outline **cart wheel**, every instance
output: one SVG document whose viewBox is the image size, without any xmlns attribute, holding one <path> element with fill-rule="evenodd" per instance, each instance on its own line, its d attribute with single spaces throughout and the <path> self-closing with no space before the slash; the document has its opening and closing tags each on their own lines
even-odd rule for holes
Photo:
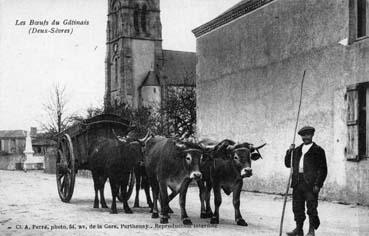
<svg viewBox="0 0 369 236">
<path fill-rule="evenodd" d="M 129 176 L 129 179 L 127 193 L 127 200 L 129 200 L 132 194 L 135 183 L 135 176 L 134 171 L 132 171 Z M 123 202 L 122 189 L 123 186 L 121 186 L 120 190 L 119 188 L 118 200 L 121 202 Z"/>
<path fill-rule="evenodd" d="M 75 179 L 76 170 L 75 163 L 75 157 L 73 151 L 73 147 L 71 139 L 68 134 L 64 134 L 60 139 L 58 143 L 58 150 L 56 162 L 56 177 L 58 193 L 60 198 L 63 202 L 69 202 L 73 194 Z"/>
</svg>

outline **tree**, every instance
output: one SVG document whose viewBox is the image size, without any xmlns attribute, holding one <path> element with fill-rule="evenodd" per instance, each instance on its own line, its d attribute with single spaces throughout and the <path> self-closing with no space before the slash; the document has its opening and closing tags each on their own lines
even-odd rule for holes
<svg viewBox="0 0 369 236">
<path fill-rule="evenodd" d="M 104 108 L 102 107 L 97 107 L 89 106 L 91 107 L 87 108 L 87 116 L 86 118 L 88 119 L 98 115 L 100 115 L 104 113 Z"/>
<path fill-rule="evenodd" d="M 92 105 L 86 109 L 86 115 L 78 114 L 70 116 L 69 120 L 70 120 L 72 125 L 76 124 L 85 120 L 104 113 L 104 108 L 97 106 L 99 107 L 93 107 Z"/>
<path fill-rule="evenodd" d="M 115 114 L 132 122 L 132 125 L 136 126 L 135 135 L 140 136 L 145 135 L 149 128 L 154 134 L 170 137 L 187 138 L 193 138 L 196 131 L 196 97 L 195 88 L 190 86 L 184 86 L 180 87 L 176 86 L 171 86 L 166 88 L 166 96 L 160 107 L 157 106 L 160 104 L 152 104 L 150 106 L 135 108 L 123 103 L 113 107 L 106 107 L 104 112 Z M 188 79 L 193 78 L 188 75 Z"/>
<path fill-rule="evenodd" d="M 44 110 L 48 117 L 47 121 L 41 122 L 41 129 L 44 130 L 47 135 L 51 138 L 55 138 L 55 136 L 65 130 L 72 122 L 71 117 L 67 115 L 66 107 L 68 102 L 67 101 L 65 91 L 65 87 L 58 84 L 55 84 L 51 90 L 49 100 L 43 106 Z"/>
<path fill-rule="evenodd" d="M 146 134 L 149 128 L 154 134 L 161 135 L 168 135 L 163 131 L 165 130 L 162 122 L 161 121 L 161 114 L 156 112 L 159 109 L 155 109 L 152 107 L 144 107 L 134 108 L 123 103 L 113 108 L 109 108 L 105 110 L 105 112 L 117 115 L 123 118 L 131 121 L 131 125 L 136 127 L 130 134 L 136 137 L 140 137 Z"/>
<path fill-rule="evenodd" d="M 169 135 L 178 137 L 185 138 L 193 137 L 195 133 L 196 129 L 196 95 L 194 87 L 168 87 L 168 94 L 165 103 L 162 107 L 161 112 L 165 117 L 166 124 L 168 131 Z"/>
</svg>

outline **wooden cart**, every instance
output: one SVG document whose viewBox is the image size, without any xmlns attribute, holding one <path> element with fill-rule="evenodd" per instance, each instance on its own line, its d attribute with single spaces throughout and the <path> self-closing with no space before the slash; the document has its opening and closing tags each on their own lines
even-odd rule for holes
<svg viewBox="0 0 369 236">
<path fill-rule="evenodd" d="M 88 162 L 90 157 L 89 154 L 100 140 L 108 138 L 114 139 L 115 134 L 122 136 L 126 135 L 130 129 L 130 122 L 115 115 L 109 114 L 102 114 L 79 122 L 66 130 L 59 135 L 58 142 L 58 146 L 56 164 L 56 175 L 57 187 L 60 198 L 63 202 L 69 202 L 73 194 L 75 181 L 75 176 L 78 170 L 84 169 L 89 170 Z M 128 198 L 131 196 L 135 180 L 134 177 L 134 173 L 131 172 L 127 193 Z M 118 199 L 122 201 L 121 197 Z"/>
</svg>

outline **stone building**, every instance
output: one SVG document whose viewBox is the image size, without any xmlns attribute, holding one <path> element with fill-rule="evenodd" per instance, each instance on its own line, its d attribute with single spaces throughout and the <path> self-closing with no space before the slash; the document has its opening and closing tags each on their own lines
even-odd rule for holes
<svg viewBox="0 0 369 236">
<path fill-rule="evenodd" d="M 167 86 L 195 86 L 196 62 L 196 53 L 166 50 L 162 50 L 162 28 L 160 16 L 160 0 L 109 0 L 107 30 L 106 29 L 107 39 L 106 45 L 107 49 L 105 63 L 106 67 L 105 88 L 105 107 L 113 107 L 122 104 L 128 104 L 136 108 L 141 105 L 150 105 L 153 103 L 160 105 L 165 99 Z"/>
<path fill-rule="evenodd" d="M 284 191 L 289 172 L 284 166 L 283 157 L 292 140 L 299 99 L 300 85 L 304 69 L 306 73 L 300 122 L 300 126 L 309 125 L 316 127 L 315 141 L 326 150 L 328 166 L 328 176 L 321 194 L 323 198 L 369 205 L 369 118 L 367 106 L 369 102 L 369 12 L 367 0 L 249 0 L 242 1 L 218 17 L 193 30 L 197 40 L 197 51 L 198 57 L 196 86 L 197 90 L 198 133 L 201 138 L 209 138 L 218 140 L 229 138 L 239 141 L 247 141 L 257 144 L 264 142 L 269 143 L 262 151 L 264 158 L 253 163 L 254 176 L 245 181 L 244 189 L 266 192 L 280 193 Z M 302 142 L 297 136 L 297 145 Z"/>
<path fill-rule="evenodd" d="M 0 130 L 0 152 L 11 154 L 22 154 L 24 150 L 25 146 L 26 131 L 22 130 Z"/>
<path fill-rule="evenodd" d="M 26 141 L 27 131 L 23 130 L 0 130 L 0 152 L 3 152 L 5 154 L 23 154 L 25 147 Z M 57 144 L 53 141 L 45 138 L 43 133 L 37 133 L 37 128 L 31 127 L 30 131 L 30 135 L 32 139 L 32 147 L 35 155 L 45 155 L 47 149 Z"/>
<path fill-rule="evenodd" d="M 25 159 L 24 154 L 26 143 L 27 131 L 23 130 L 0 130 L 0 169 L 9 169 L 7 170 L 21 169 Z M 47 138 L 41 133 L 37 133 L 37 129 L 35 127 L 31 127 L 30 132 L 34 160 L 36 160 L 36 167 L 40 169 L 43 168 L 44 156 L 52 149 L 56 146 L 55 142 Z"/>
</svg>

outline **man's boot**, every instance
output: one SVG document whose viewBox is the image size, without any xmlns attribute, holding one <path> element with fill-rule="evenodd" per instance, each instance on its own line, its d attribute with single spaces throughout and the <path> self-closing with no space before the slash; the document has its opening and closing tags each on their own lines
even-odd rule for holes
<svg viewBox="0 0 369 236">
<path fill-rule="evenodd" d="M 315 230 L 313 226 L 311 225 L 310 224 L 308 234 L 305 236 L 315 236 Z"/>
<path fill-rule="evenodd" d="M 286 233 L 289 236 L 302 236 L 304 235 L 303 230 L 303 223 L 298 223 L 297 222 L 296 227 L 295 229 L 291 231 Z"/>
</svg>

